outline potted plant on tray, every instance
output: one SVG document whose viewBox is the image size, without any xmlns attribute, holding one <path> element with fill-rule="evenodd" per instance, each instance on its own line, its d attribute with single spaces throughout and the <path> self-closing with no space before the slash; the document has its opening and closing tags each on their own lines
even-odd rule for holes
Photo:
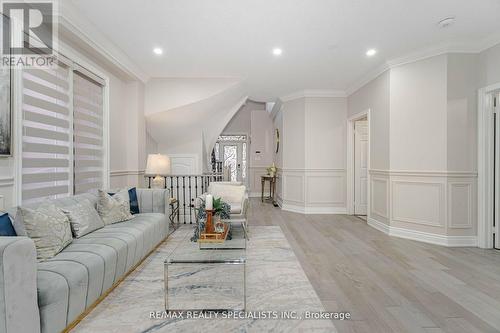
<svg viewBox="0 0 500 333">
<path fill-rule="evenodd" d="M 230 217 L 231 206 L 220 198 L 213 198 L 213 206 L 212 208 L 215 221 L 214 223 L 216 232 L 221 232 L 220 229 L 223 228 L 223 224 L 221 220 L 229 219 Z M 199 231 L 204 229 L 207 215 L 206 216 L 205 202 L 205 198 L 201 198 L 201 203 L 199 208 L 195 208 L 195 212 L 197 216 L 198 224 L 195 228 L 194 234 L 190 241 L 196 242 L 199 238 Z M 231 239 L 231 229 L 227 235 L 227 239 Z"/>
</svg>

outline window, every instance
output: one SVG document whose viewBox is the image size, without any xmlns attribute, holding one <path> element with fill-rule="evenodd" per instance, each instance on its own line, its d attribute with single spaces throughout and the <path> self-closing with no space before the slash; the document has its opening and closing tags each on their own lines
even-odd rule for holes
<svg viewBox="0 0 500 333">
<path fill-rule="evenodd" d="M 42 69 L 24 70 L 23 75 L 23 94 L 22 161 L 22 201 L 26 202 L 38 200 L 48 197 L 54 197 L 67 196 L 70 192 L 70 149 L 71 145 L 70 132 L 70 70 L 65 64 L 59 64 L 54 70 Z"/>
<path fill-rule="evenodd" d="M 77 194 L 85 192 L 92 189 L 102 188 L 103 182 L 103 86 L 99 83 L 79 72 L 75 72 L 73 82 L 73 104 L 74 152 L 74 193 Z"/>
<path fill-rule="evenodd" d="M 21 198 L 23 203 L 41 201 L 48 198 L 58 198 L 80 193 L 93 189 L 102 187 L 104 174 L 103 161 L 103 81 L 76 65 L 69 62 L 61 62 L 53 69 L 34 69 L 24 70 L 22 76 L 23 85 L 22 122 L 22 179 Z"/>
</svg>

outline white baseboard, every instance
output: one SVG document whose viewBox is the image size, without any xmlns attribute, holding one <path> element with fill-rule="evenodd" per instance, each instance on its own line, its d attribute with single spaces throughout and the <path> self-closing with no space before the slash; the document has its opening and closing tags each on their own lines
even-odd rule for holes
<svg viewBox="0 0 500 333">
<path fill-rule="evenodd" d="M 344 207 L 311 207 L 295 205 L 284 203 L 283 202 L 280 206 L 283 210 L 303 214 L 347 214 L 347 209 Z"/>
<path fill-rule="evenodd" d="M 429 233 L 401 228 L 397 227 L 393 227 L 372 218 L 368 218 L 368 224 L 374 228 L 391 236 L 413 240 L 427 243 L 449 247 L 477 247 L 477 236 L 449 236 Z"/>
<path fill-rule="evenodd" d="M 390 233 L 390 226 L 384 223 L 369 217 L 367 219 L 367 224 L 376 229 L 384 233 L 389 235 Z"/>
</svg>

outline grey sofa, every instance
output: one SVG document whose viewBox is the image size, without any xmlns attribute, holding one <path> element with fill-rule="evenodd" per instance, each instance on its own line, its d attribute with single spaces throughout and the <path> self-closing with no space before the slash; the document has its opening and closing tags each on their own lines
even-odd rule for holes
<svg viewBox="0 0 500 333">
<path fill-rule="evenodd" d="M 37 263 L 34 242 L 26 237 L 0 237 L 0 332 L 13 333 L 52 333 L 61 332 L 119 281 L 168 235 L 168 225 L 169 195 L 168 190 L 144 189 L 137 189 L 140 213 L 132 220 L 110 225 L 86 235 L 78 239 L 74 238 L 72 243 L 56 256 L 48 261 Z M 61 207 L 68 206 L 79 200 L 88 199 L 95 204 L 98 196 L 91 194 L 82 194 L 76 196 L 51 201 Z"/>
</svg>

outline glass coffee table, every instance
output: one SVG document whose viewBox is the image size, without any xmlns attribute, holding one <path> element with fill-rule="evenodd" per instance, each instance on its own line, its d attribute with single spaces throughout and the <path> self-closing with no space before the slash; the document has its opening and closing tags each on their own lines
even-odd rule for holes
<svg viewBox="0 0 500 333">
<path fill-rule="evenodd" d="M 176 233 L 184 233 L 179 239 L 174 239 L 178 243 L 175 248 L 167 257 L 164 262 L 165 304 L 165 311 L 243 311 L 246 307 L 246 241 L 239 239 L 240 233 L 233 234 L 233 243 L 228 243 L 226 247 L 209 247 L 200 249 L 199 243 L 190 241 L 193 233 L 191 228 L 187 227 L 179 229 Z"/>
</svg>

